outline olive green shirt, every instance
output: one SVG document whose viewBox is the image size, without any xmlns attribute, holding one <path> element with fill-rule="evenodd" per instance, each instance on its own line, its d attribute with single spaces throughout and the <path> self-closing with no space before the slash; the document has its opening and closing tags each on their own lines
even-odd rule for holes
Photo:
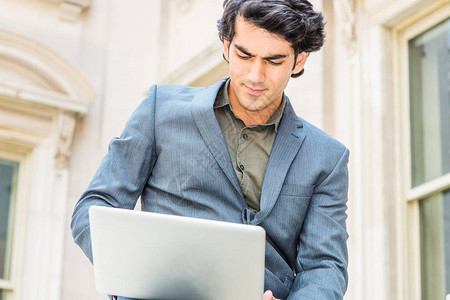
<svg viewBox="0 0 450 300">
<path fill-rule="evenodd" d="M 234 168 L 238 180 L 243 194 L 250 209 L 256 212 L 260 210 L 260 202 L 261 192 L 265 171 L 273 144 L 286 102 L 284 95 L 281 105 L 265 124 L 246 126 L 242 120 L 235 115 L 231 106 L 228 94 L 228 87 L 230 79 L 220 89 L 215 101 L 214 108 L 215 115 L 221 128 Z"/>
</svg>

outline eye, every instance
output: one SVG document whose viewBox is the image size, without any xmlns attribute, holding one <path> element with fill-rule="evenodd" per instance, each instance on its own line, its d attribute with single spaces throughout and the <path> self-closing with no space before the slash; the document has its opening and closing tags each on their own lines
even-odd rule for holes
<svg viewBox="0 0 450 300">
<path fill-rule="evenodd" d="M 242 55 L 236 52 L 237 56 L 241 59 L 246 60 L 251 58 L 251 57 L 246 55 Z"/>
<path fill-rule="evenodd" d="M 269 60 L 268 62 L 272 65 L 277 66 L 282 64 L 284 62 L 277 62 Z"/>
</svg>

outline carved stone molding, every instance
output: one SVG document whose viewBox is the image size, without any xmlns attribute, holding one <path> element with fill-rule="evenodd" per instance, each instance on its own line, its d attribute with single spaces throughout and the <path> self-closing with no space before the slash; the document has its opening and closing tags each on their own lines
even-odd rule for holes
<svg viewBox="0 0 450 300">
<path fill-rule="evenodd" d="M 221 54 L 223 51 L 223 46 L 221 42 L 216 41 L 208 47 L 204 49 L 196 55 L 190 60 L 171 73 L 164 76 L 160 83 L 165 84 L 182 84 L 189 85 L 200 77 L 219 65 L 220 63 L 225 62 Z"/>
<path fill-rule="evenodd" d="M 84 115 L 88 112 L 89 104 L 81 99 L 61 93 L 42 89 L 23 86 L 17 84 L 11 83 L 0 82 L 0 103 L 10 103 L 15 106 L 21 105 L 24 108 L 29 107 L 29 110 L 33 110 L 35 114 L 39 113 L 38 107 L 42 107 L 62 110 L 77 113 L 81 115 Z M 50 112 L 46 108 L 45 111 Z"/>
<path fill-rule="evenodd" d="M 176 6 L 178 14 L 183 15 L 187 13 L 191 10 L 192 4 L 192 0 L 176 0 Z"/>
<path fill-rule="evenodd" d="M 76 121 L 76 117 L 73 113 L 62 112 L 58 114 L 57 125 L 57 129 L 55 159 L 55 167 L 61 169 L 66 169 L 69 165 L 69 161 L 71 153 L 71 148 L 73 137 Z"/>
<path fill-rule="evenodd" d="M 27 37 L 11 32 L 0 29 L 0 58 L 19 64 L 30 72 L 35 74 L 49 82 L 54 86 L 53 90 L 69 96 L 84 104 L 90 104 L 95 98 L 95 92 L 91 85 L 77 69 L 57 53 L 36 41 Z"/>
<path fill-rule="evenodd" d="M 384 26 L 393 27 L 413 16 L 420 11 L 425 12 L 429 9 L 436 9 L 450 2 L 449 0 L 379 0 L 377 1 L 373 0 L 369 1 L 369 5 L 365 4 L 365 9 L 369 14 L 371 19 L 375 22 Z"/>
<path fill-rule="evenodd" d="M 9 74 L 14 74 L 13 80 L 1 79 L 0 84 L 0 106 L 4 114 L 0 129 L 0 136 L 18 144 L 20 143 L 38 148 L 41 146 L 40 142 L 50 137 L 53 143 L 47 151 L 54 154 L 54 168 L 59 169 L 66 169 L 70 158 L 73 133 L 78 116 L 83 116 L 88 112 L 89 106 L 95 97 L 95 92 L 87 80 L 81 75 L 77 69 L 55 52 L 34 40 L 9 32 L 0 30 L 0 61 L 9 61 Z M 21 77 L 39 77 L 47 84 L 31 86 L 28 81 L 21 81 Z M 33 120 L 38 120 L 42 127 L 35 128 L 31 125 Z M 8 132 L 10 136 L 18 132 L 20 136 L 8 139 Z"/>
<path fill-rule="evenodd" d="M 83 11 L 89 8 L 91 4 L 92 0 L 63 0 L 61 4 L 60 5 L 60 19 L 65 21 L 74 22 L 78 21 Z"/>
<path fill-rule="evenodd" d="M 60 15 L 59 17 L 61 20 L 75 23 L 79 20 L 82 13 L 84 11 L 90 7 L 92 2 L 92 0 L 46 0 L 44 1 L 55 3 L 60 5 Z"/>
<path fill-rule="evenodd" d="M 339 35 L 344 42 L 347 48 L 349 56 L 353 56 L 357 50 L 356 27 L 355 29 L 356 24 L 355 9 L 357 0 L 338 0 L 334 2 L 335 10 L 335 15 L 341 17 L 341 30 Z"/>
</svg>

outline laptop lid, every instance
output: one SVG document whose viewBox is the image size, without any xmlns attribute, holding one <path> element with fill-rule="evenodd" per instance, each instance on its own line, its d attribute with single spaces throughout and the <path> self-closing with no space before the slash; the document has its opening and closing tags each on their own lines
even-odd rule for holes
<svg viewBox="0 0 450 300">
<path fill-rule="evenodd" d="M 262 300 L 264 285 L 265 231 L 261 227 L 223 222 L 106 207 L 92 206 L 89 210 L 92 249 L 96 287 L 98 291 L 106 294 L 145 299 L 193 299 L 200 300 L 229 299 Z"/>
</svg>

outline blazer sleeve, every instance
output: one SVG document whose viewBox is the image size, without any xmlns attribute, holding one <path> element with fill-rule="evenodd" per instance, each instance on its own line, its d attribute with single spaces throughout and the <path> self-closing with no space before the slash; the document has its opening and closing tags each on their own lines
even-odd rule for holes
<svg viewBox="0 0 450 300">
<path fill-rule="evenodd" d="M 71 223 L 71 229 L 74 240 L 81 248 L 92 263 L 92 257 L 88 211 L 90 206 L 106 206 L 133 209 L 149 177 L 156 160 L 155 147 L 155 107 L 157 86 L 151 86 L 147 96 L 134 112 L 126 124 L 120 137 L 112 139 L 109 146 L 109 150 L 102 161 L 90 184 L 75 206 Z"/>
<path fill-rule="evenodd" d="M 299 246 L 296 263 L 297 273 L 288 300 L 301 299 L 327 300 L 342 299 L 347 288 L 348 280 L 347 268 L 348 262 L 346 221 L 347 198 L 348 188 L 348 171 L 347 167 L 349 152 L 346 148 L 337 163 L 331 172 L 323 181 L 316 185 L 299 239 Z"/>
</svg>

